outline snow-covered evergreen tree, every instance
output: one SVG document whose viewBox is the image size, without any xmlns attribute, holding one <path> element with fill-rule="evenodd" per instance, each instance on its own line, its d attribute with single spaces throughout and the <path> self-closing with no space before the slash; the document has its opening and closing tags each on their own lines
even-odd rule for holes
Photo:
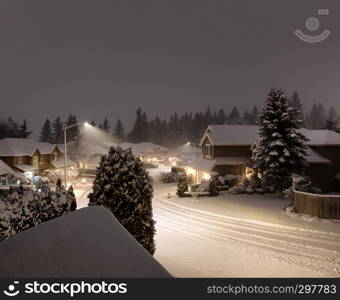
<svg viewBox="0 0 340 300">
<path fill-rule="evenodd" d="M 124 150 L 119 147 L 111 147 L 107 155 L 103 156 L 97 171 L 97 175 L 94 181 L 93 190 L 89 195 L 89 206 L 99 205 L 108 208 L 118 220 L 135 238 L 148 251 L 153 254 L 155 250 L 155 246 L 154 237 L 155 229 L 152 211 L 152 200 L 153 192 L 152 179 L 143 166 L 143 163 L 133 155 L 131 149 Z"/>
<path fill-rule="evenodd" d="M 289 106 L 288 100 L 283 91 L 273 89 L 268 96 L 263 109 L 259 116 L 258 122 L 260 127 L 259 132 L 259 140 L 253 157 L 254 161 L 254 167 L 261 172 L 264 178 L 264 182 L 266 187 L 273 191 L 282 191 L 288 188 L 292 185 L 292 174 L 303 174 L 306 166 L 306 150 L 307 148 L 306 143 L 307 139 L 297 130 L 300 128 L 301 120 L 296 117 L 295 109 Z"/>
<path fill-rule="evenodd" d="M 177 195 L 182 198 L 186 196 L 188 191 L 188 178 L 186 174 L 184 172 L 183 174 L 179 174 L 177 185 Z"/>
</svg>

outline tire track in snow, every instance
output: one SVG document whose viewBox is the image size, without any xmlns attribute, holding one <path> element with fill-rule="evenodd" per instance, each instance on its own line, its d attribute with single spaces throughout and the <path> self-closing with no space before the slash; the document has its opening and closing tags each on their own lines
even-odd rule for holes
<svg viewBox="0 0 340 300">
<path fill-rule="evenodd" d="M 182 235 L 185 235 L 198 241 L 212 243 L 221 247 L 230 249 L 237 245 L 239 250 L 254 254 L 254 250 L 257 255 L 265 259 L 269 258 L 290 264 L 298 265 L 311 270 L 334 276 L 339 275 L 340 255 L 338 251 L 330 250 L 326 248 L 314 247 L 305 243 L 307 241 L 321 242 L 319 235 L 332 240 L 330 241 L 325 240 L 323 244 L 336 244 L 337 234 L 329 234 L 325 232 L 304 229 L 298 230 L 294 227 L 288 226 L 241 219 L 211 213 L 187 207 L 166 201 L 161 200 L 162 204 L 155 204 L 157 224 Z M 298 231 L 300 243 L 292 242 L 281 239 L 283 237 L 291 237 L 288 233 L 296 235 Z M 211 218 L 217 218 L 217 220 Z"/>
</svg>

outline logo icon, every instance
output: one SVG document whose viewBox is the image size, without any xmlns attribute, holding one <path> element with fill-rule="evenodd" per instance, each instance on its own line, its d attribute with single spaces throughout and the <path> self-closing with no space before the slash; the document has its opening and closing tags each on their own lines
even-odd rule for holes
<svg viewBox="0 0 340 300">
<path fill-rule="evenodd" d="M 7 296 L 14 297 L 12 296 L 17 296 L 20 292 L 18 289 L 17 291 L 15 285 L 19 284 L 19 282 L 18 281 L 14 281 L 14 283 L 8 286 L 8 290 L 9 291 L 5 290 L 2 292 Z"/>
<path fill-rule="evenodd" d="M 302 30 L 298 29 L 293 33 L 300 39 L 305 42 L 310 43 L 318 43 L 323 41 L 330 36 L 331 32 L 331 31 L 326 29 L 321 33 L 317 35 L 311 35 L 305 34 Z M 320 22 L 318 18 L 314 17 L 310 17 L 306 20 L 305 25 L 305 26 L 310 32 L 314 32 L 320 28 Z M 318 11 L 318 15 L 320 16 L 325 15 L 329 15 L 330 13 L 329 9 L 319 9 Z"/>
</svg>

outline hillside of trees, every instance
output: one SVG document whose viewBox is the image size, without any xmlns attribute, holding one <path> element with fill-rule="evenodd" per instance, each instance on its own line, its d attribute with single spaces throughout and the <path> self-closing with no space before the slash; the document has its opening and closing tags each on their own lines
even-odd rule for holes
<svg viewBox="0 0 340 300">
<path fill-rule="evenodd" d="M 168 147 L 175 147 L 188 142 L 197 142 L 208 125 L 212 124 L 216 125 L 229 124 L 242 124 L 251 125 L 256 124 L 259 110 L 256 106 L 242 112 L 235 105 L 231 110 L 227 112 L 223 109 L 213 110 L 208 106 L 205 111 L 195 113 L 187 112 L 180 114 L 176 112 L 171 115 L 168 119 L 162 119 L 157 116 L 151 119 L 148 118 L 147 113 L 140 108 L 138 108 L 135 114 L 135 120 L 130 132 L 126 132 L 121 118 L 112 122 L 106 117 L 100 122 L 91 121 L 91 125 L 95 126 L 107 132 L 119 141 L 123 141 L 135 143 L 146 142 L 150 142 Z M 314 103 L 309 112 L 304 112 L 298 93 L 294 92 L 290 99 L 290 104 L 302 112 L 299 117 L 304 127 L 311 129 L 329 129 L 340 133 L 339 125 L 340 121 L 339 116 L 333 107 L 327 108 L 321 103 Z M 44 122 L 39 137 L 40 142 L 63 143 L 63 131 L 64 121 L 69 126 L 78 122 L 76 115 L 70 114 L 66 120 L 63 120 L 59 117 L 53 120 L 47 118 Z M 26 119 L 19 123 L 12 118 L 4 120 L 0 119 L 0 138 L 13 137 L 27 138 L 31 135 L 32 131 L 30 131 Z M 78 141 L 79 133 L 79 128 L 76 126 L 67 131 L 67 141 Z"/>
</svg>

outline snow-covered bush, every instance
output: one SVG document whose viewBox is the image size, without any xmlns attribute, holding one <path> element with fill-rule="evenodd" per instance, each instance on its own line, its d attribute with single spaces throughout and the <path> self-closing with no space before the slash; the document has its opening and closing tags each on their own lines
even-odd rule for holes
<svg viewBox="0 0 340 300">
<path fill-rule="evenodd" d="M 179 175 L 178 173 L 177 191 L 177 195 L 182 198 L 182 197 L 186 197 L 188 196 L 188 192 L 187 194 L 189 188 L 188 183 L 188 179 L 186 174 L 184 173 L 180 173 Z"/>
<path fill-rule="evenodd" d="M 212 175 L 209 181 L 208 189 L 209 195 L 210 196 L 215 196 L 219 195 L 220 190 L 219 185 L 219 180 L 217 175 Z"/>
<path fill-rule="evenodd" d="M 159 167 L 155 164 L 148 162 L 143 162 L 143 164 L 144 168 L 148 169 L 157 168 Z"/>
<path fill-rule="evenodd" d="M 298 191 L 305 192 L 320 194 L 322 193 L 321 189 L 318 188 L 313 186 L 310 178 L 309 177 L 303 176 L 294 175 L 293 178 L 293 188 Z"/>
<path fill-rule="evenodd" d="M 258 189 L 263 187 L 261 179 L 256 175 L 254 174 L 250 176 L 250 178 L 245 177 L 240 184 L 247 188 L 249 188 L 255 191 L 255 189 Z"/>
<path fill-rule="evenodd" d="M 178 181 L 178 177 L 179 177 L 177 173 L 171 172 L 163 172 L 165 173 L 161 173 L 160 177 L 160 181 L 163 183 L 173 183 Z"/>
<path fill-rule="evenodd" d="M 63 186 L 58 186 L 59 192 L 54 192 L 50 190 L 48 185 L 43 185 L 41 192 L 30 190 L 32 189 L 25 190 L 21 187 L 15 190 L 11 190 L 9 194 L 0 198 L 0 242 L 20 232 L 44 222 L 60 216 L 76 209 L 76 199 L 72 187 L 67 191 Z"/>
<path fill-rule="evenodd" d="M 222 176 L 218 176 L 218 178 L 220 189 L 225 190 L 227 190 L 232 187 L 240 183 L 242 177 L 238 175 L 227 174 L 227 175 Z"/>
<path fill-rule="evenodd" d="M 119 147 L 111 147 L 107 155 L 104 155 L 101 159 L 93 185 L 93 190 L 89 195 L 89 206 L 94 206 L 96 205 L 105 207 L 110 210 L 117 219 L 143 247 L 153 255 L 155 248 L 154 236 L 155 230 L 155 224 L 152 213 L 152 200 L 153 192 L 152 179 L 144 167 L 142 162 L 132 154 L 131 148 L 124 150 Z"/>
<path fill-rule="evenodd" d="M 242 194 L 246 193 L 246 189 L 245 187 L 241 185 L 236 185 L 238 186 L 234 186 L 228 189 L 228 192 L 232 194 Z"/>
</svg>

